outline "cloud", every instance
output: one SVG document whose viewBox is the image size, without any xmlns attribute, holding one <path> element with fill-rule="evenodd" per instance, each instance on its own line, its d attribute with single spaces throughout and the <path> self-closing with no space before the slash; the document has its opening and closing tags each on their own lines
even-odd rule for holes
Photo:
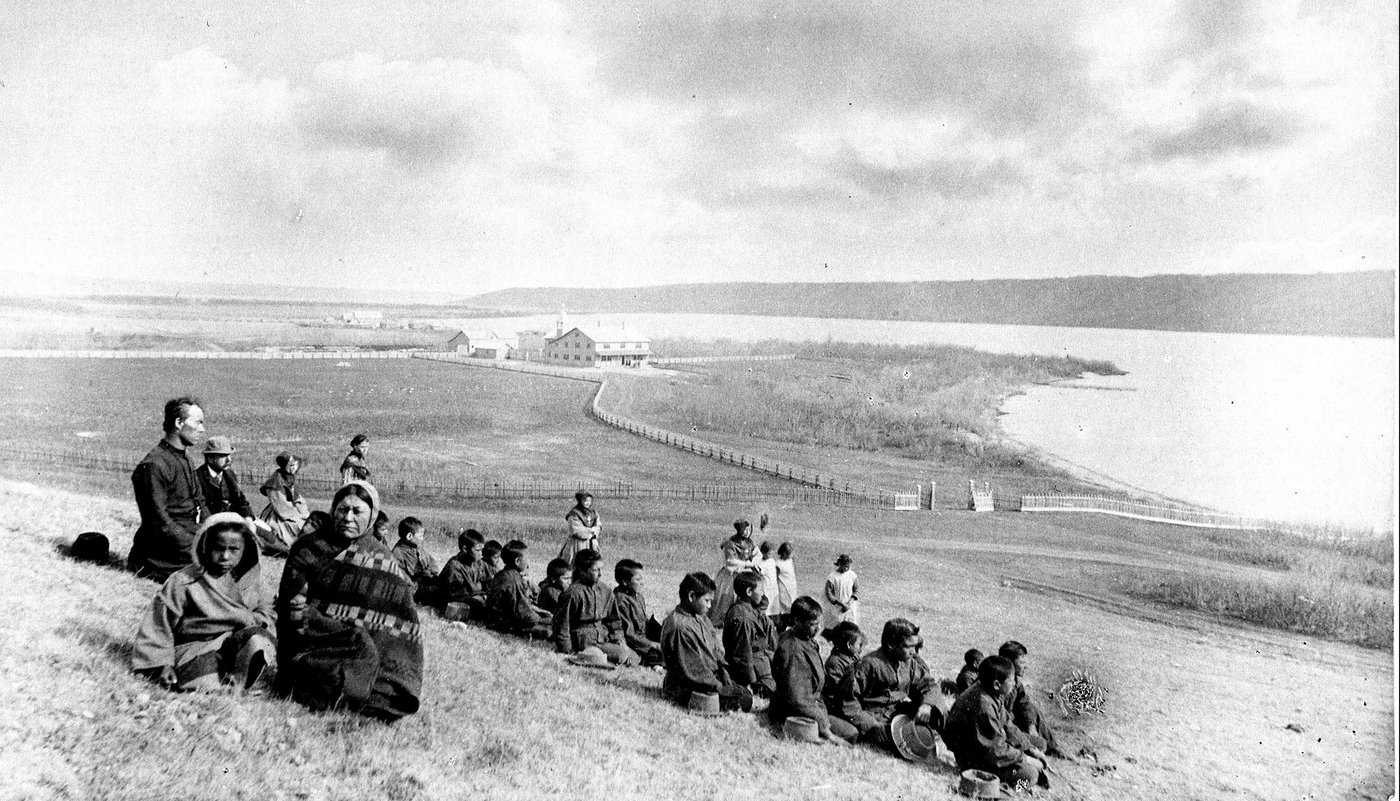
<svg viewBox="0 0 1400 801">
<path fill-rule="evenodd" d="M 1231 154 L 1280 148 L 1295 142 L 1304 131 L 1304 123 L 1298 116 L 1244 102 L 1235 102 L 1205 108 L 1191 124 L 1179 130 L 1142 132 L 1143 143 L 1137 152 L 1141 158 L 1156 161 L 1170 161 L 1183 158 L 1204 161 Z"/>
</svg>

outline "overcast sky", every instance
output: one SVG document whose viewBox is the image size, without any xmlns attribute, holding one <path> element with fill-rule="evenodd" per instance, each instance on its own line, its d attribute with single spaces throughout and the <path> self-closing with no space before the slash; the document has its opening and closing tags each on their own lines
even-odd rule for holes
<svg viewBox="0 0 1400 801">
<path fill-rule="evenodd" d="M 916 280 L 1073 275 L 1396 269 L 1397 16 L 1394 2 L 1192 0 L 1185 2 L 750 2 L 410 2 L 403 0 L 0 2 L 0 265 L 12 286 L 49 276 L 417 288 L 466 294 L 509 286 L 605 286 L 726 280 Z"/>
</svg>

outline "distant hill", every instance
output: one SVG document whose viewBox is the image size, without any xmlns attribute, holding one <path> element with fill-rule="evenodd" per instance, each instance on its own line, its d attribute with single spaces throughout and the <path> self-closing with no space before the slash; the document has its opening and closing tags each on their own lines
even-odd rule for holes
<svg viewBox="0 0 1400 801">
<path fill-rule="evenodd" d="M 1089 276 L 1050 279 L 904 282 L 678 284 L 619 289 L 521 288 L 496 291 L 469 298 L 472 305 L 533 312 L 557 311 L 562 305 L 572 312 L 720 313 L 761 315 L 1212 332 L 1381 337 L 1394 337 L 1396 278 L 1390 271 L 1317 274 L 1162 275 L 1145 277 Z"/>
</svg>

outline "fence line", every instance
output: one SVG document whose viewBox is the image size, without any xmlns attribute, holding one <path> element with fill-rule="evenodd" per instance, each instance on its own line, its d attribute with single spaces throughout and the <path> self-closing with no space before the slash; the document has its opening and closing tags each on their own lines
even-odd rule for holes
<svg viewBox="0 0 1400 801">
<path fill-rule="evenodd" d="M 1104 496 L 1091 495 L 1030 494 L 1022 496 L 1020 508 L 1024 512 L 1042 512 L 1065 511 L 1102 513 L 1142 520 L 1206 528 L 1229 529 L 1256 529 L 1268 526 L 1267 521 L 1256 518 L 1175 507 L 1163 506 Z"/>
<path fill-rule="evenodd" d="M 0 358 L 65 358 L 88 359 L 122 359 L 259 360 L 352 360 L 375 359 L 408 359 L 417 353 L 409 350 L 351 351 L 161 351 L 135 350 L 38 350 L 8 349 L 0 351 Z"/>
<path fill-rule="evenodd" d="M 770 361 L 791 360 L 796 358 L 796 354 L 774 354 L 770 355 L 737 355 L 715 356 L 664 357 L 653 357 L 650 361 L 653 365 L 682 364 L 694 364 L 753 361 Z"/>
</svg>

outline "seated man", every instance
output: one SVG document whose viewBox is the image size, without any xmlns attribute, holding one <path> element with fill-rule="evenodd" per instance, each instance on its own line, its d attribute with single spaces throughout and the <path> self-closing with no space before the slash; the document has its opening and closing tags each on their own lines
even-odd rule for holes
<svg viewBox="0 0 1400 801">
<path fill-rule="evenodd" d="M 935 686 L 927 666 L 915 652 L 920 645 L 919 628 L 908 619 L 896 618 L 886 622 L 883 629 L 880 648 L 860 658 L 847 676 L 841 692 L 844 717 L 858 729 L 862 741 L 889 747 L 889 722 L 897 714 L 907 714 L 937 730 L 942 722 L 936 709 L 924 700 Z"/>
<path fill-rule="evenodd" d="M 1012 662 L 1015 670 L 1015 684 L 1010 703 L 1012 721 L 1025 735 L 1027 742 L 1051 756 L 1060 757 L 1066 756 L 1057 745 L 1053 732 L 1038 706 L 1032 699 L 1025 679 L 1029 666 L 1026 647 L 1013 639 L 1000 646 L 998 655 Z"/>
<path fill-rule="evenodd" d="M 1006 706 L 1015 690 L 1014 665 L 999 655 L 985 659 L 979 666 L 977 683 L 960 695 L 948 714 L 941 736 L 954 754 L 960 771 L 976 769 L 994 774 L 1009 788 L 1037 786 L 1049 787 L 1044 771 L 1046 756 L 1026 741 L 1022 732 L 1016 727 Z"/>
</svg>

